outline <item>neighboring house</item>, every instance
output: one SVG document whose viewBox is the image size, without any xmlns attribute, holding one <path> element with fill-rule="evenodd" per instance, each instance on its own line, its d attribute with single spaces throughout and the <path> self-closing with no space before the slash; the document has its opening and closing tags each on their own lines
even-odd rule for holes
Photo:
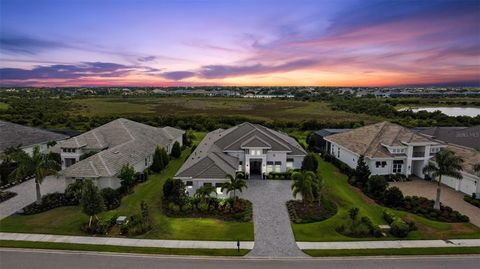
<svg viewBox="0 0 480 269">
<path fill-rule="evenodd" d="M 413 131 L 399 125 L 388 122 L 382 122 L 351 130 L 347 132 L 331 135 L 324 138 L 329 144 L 330 153 L 338 159 L 352 168 L 356 168 L 358 159 L 362 154 L 365 158 L 365 162 L 369 167 L 372 175 L 402 174 L 406 176 L 414 175 L 423 178 L 422 169 L 434 155 L 436 153 L 446 146 L 440 142 L 422 134 Z"/>
<path fill-rule="evenodd" d="M 9 122 L 4 121 L 0 121 L 0 153 L 8 148 L 13 147 L 19 147 L 31 156 L 34 147 L 38 145 L 40 148 L 41 153 L 45 151 L 49 148 L 49 142 L 58 142 L 68 138 L 68 136 L 61 134 L 42 129 L 31 127 L 21 125 Z"/>
<path fill-rule="evenodd" d="M 451 144 L 447 144 L 428 135 L 414 131 L 396 124 L 387 122 L 383 122 L 351 130 L 347 132 L 331 135 L 324 138 L 327 142 L 331 154 L 352 168 L 356 168 L 359 155 L 364 155 L 365 161 L 373 175 L 403 174 L 407 177 L 413 175 L 424 179 L 423 168 L 429 161 L 434 161 L 434 154 L 444 148 L 452 151 L 464 160 L 461 180 L 446 176 L 442 176 L 442 183 L 445 185 L 469 195 L 476 193 L 480 196 L 480 177 L 474 172 L 473 167 L 476 163 L 480 163 L 480 152 L 472 148 Z"/>
<path fill-rule="evenodd" d="M 471 195 L 475 192 L 476 197 L 480 197 L 480 178 L 477 172 L 473 170 L 474 165 L 480 163 L 480 151 L 470 148 L 451 144 L 447 145 L 447 149 L 453 151 L 456 155 L 461 157 L 464 161 L 462 166 L 464 168 L 461 172 L 463 178 L 460 180 L 447 176 L 442 176 L 442 183 L 458 191 L 460 191 L 466 194 Z"/>
<path fill-rule="evenodd" d="M 207 134 L 176 174 L 174 178 L 183 180 L 186 183 L 187 189 L 190 195 L 194 194 L 197 188 L 206 185 L 217 186 L 217 195 L 224 195 L 221 191 L 221 184 L 227 181 L 226 175 L 235 175 L 236 171 L 241 171 L 245 172 L 247 178 L 256 178 L 260 179 L 265 178 L 270 172 L 285 172 L 291 169 L 300 169 L 303 160 L 307 153 L 296 140 L 283 133 L 275 131 L 260 125 L 248 123 L 243 123 L 226 130 L 220 129 L 211 132 Z"/>
<path fill-rule="evenodd" d="M 331 150 L 328 143 L 327 142 L 324 138 L 327 136 L 339 133 L 350 131 L 352 129 L 320 129 L 322 130 L 315 131 L 310 139 L 314 139 L 314 149 L 318 152 L 330 152 Z"/>
<path fill-rule="evenodd" d="M 126 163 L 134 166 L 136 172 L 142 172 L 151 165 L 153 158 L 153 154 L 157 146 L 165 148 L 168 153 L 170 153 L 174 143 L 178 142 L 182 145 L 184 131 L 170 127 L 158 128 L 129 120 L 120 118 L 75 137 L 71 138 L 60 143 L 62 164 L 63 170 L 59 173 L 65 180 L 67 185 L 77 179 L 92 179 L 101 188 L 109 187 L 116 188 L 120 187 L 120 182 L 117 176 L 121 169 Z M 83 154 L 95 152 L 95 154 L 87 158 L 80 160 Z"/>
<path fill-rule="evenodd" d="M 479 126 L 467 127 L 419 127 L 414 129 L 433 138 L 439 140 L 449 143 L 480 150 L 480 124 Z"/>
</svg>

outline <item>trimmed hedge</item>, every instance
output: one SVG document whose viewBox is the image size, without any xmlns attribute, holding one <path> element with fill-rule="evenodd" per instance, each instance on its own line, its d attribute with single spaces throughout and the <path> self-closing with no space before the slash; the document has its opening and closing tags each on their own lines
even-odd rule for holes
<svg viewBox="0 0 480 269">
<path fill-rule="evenodd" d="M 292 172 L 290 171 L 286 172 L 271 172 L 267 175 L 267 179 L 274 180 L 290 180 L 291 178 Z"/>
<path fill-rule="evenodd" d="M 322 221 L 327 219 L 333 216 L 337 213 L 337 207 L 335 203 L 329 200 L 324 199 L 320 202 L 315 202 L 304 206 L 302 202 L 298 200 L 293 200 L 287 201 L 287 207 L 291 221 L 295 223 L 308 223 Z"/>
<path fill-rule="evenodd" d="M 71 206 L 76 205 L 79 203 L 73 199 L 69 199 L 65 194 L 56 192 L 43 196 L 40 204 L 33 203 L 23 208 L 22 214 L 26 215 L 30 215 L 39 213 L 44 212 L 58 207 L 67 206 Z"/>
<path fill-rule="evenodd" d="M 13 192 L 7 191 L 0 191 L 0 203 L 1 203 L 17 195 L 18 194 Z"/>
<path fill-rule="evenodd" d="M 475 199 L 474 197 L 466 195 L 465 197 L 464 195 L 464 201 L 465 201 L 479 208 L 480 208 L 480 201 L 479 199 Z"/>
</svg>

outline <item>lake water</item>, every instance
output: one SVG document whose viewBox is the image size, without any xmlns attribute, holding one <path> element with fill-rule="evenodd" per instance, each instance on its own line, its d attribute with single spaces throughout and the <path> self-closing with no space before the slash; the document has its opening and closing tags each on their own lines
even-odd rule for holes
<svg viewBox="0 0 480 269">
<path fill-rule="evenodd" d="M 474 107 L 421 107 L 417 108 L 412 108 L 412 112 L 425 111 L 429 112 L 440 111 L 449 116 L 466 116 L 475 117 L 480 114 L 480 108 Z"/>
</svg>

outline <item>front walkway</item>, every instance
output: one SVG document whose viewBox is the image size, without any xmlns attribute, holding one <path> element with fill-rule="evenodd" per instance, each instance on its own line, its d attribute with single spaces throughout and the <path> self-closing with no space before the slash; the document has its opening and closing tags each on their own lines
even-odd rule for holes
<svg viewBox="0 0 480 269">
<path fill-rule="evenodd" d="M 480 209 L 464 201 L 463 198 L 465 194 L 461 193 L 443 185 L 440 198 L 441 203 L 450 207 L 469 217 L 470 218 L 470 222 L 480 228 Z M 391 186 L 396 186 L 401 189 L 404 195 L 413 196 L 422 196 L 430 199 L 435 200 L 436 194 L 437 183 L 435 182 L 418 179 L 411 181 L 390 183 Z"/>
<path fill-rule="evenodd" d="M 291 181 L 283 180 L 247 180 L 248 189 L 245 189 L 240 196 L 251 201 L 253 205 L 253 215 L 255 243 L 253 250 L 247 255 L 261 257 L 307 257 L 298 247 L 295 241 L 286 205 L 287 201 L 293 199 L 291 188 Z"/>
<path fill-rule="evenodd" d="M 211 249 L 237 249 L 237 241 L 198 241 L 176 240 L 164 240 L 142 239 L 117 238 L 107 237 L 68 236 L 59 235 L 39 234 L 9 233 L 0 233 L 0 240 L 26 241 L 37 242 L 45 242 L 66 243 L 79 244 L 102 245 L 124 246 L 139 247 L 177 248 Z M 240 242 L 240 249 L 252 249 L 254 244 L 253 242 Z"/>
<path fill-rule="evenodd" d="M 0 204 L 0 220 L 8 216 L 13 214 L 31 203 L 35 202 L 36 198 L 36 194 L 35 183 L 34 179 L 32 179 L 15 186 L 6 190 L 18 193 L 15 197 L 9 199 L 1 203 Z M 65 182 L 62 180 L 55 177 L 47 177 L 40 186 L 41 191 L 42 195 L 55 192 L 63 192 L 65 189 Z"/>
</svg>

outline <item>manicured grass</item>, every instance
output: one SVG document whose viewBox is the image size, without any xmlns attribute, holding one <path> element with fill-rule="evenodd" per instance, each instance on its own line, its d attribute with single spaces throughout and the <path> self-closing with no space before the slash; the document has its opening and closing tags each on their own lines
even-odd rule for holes
<svg viewBox="0 0 480 269">
<path fill-rule="evenodd" d="M 151 231 L 138 237 L 140 238 L 163 239 L 192 240 L 236 240 L 249 241 L 253 240 L 253 222 L 229 222 L 215 219 L 205 218 L 172 218 L 165 216 L 162 212 L 162 190 L 165 180 L 173 176 L 183 163 L 184 159 L 190 154 L 190 150 L 185 150 L 179 159 L 171 161 L 167 169 L 159 174 L 151 175 L 147 181 L 136 186 L 133 193 L 124 197 L 119 208 L 109 211 L 101 213 L 99 217 L 105 219 L 109 219 L 115 215 L 122 215 L 129 216 L 140 213 L 140 204 L 142 200 L 146 201 L 150 207 L 151 217 L 153 221 L 153 227 Z M 87 222 L 88 217 L 83 214 L 78 206 L 71 207 L 62 207 L 38 214 L 26 216 L 11 216 L 0 221 L 0 231 L 7 232 L 41 233 L 54 234 L 85 235 L 80 229 L 81 224 Z"/>
<path fill-rule="evenodd" d="M 191 249 L 169 248 L 138 247 L 122 246 L 100 245 L 78 244 L 62 243 L 40 242 L 18 241 L 4 240 L 0 240 L 0 247 L 13 248 L 21 248 L 44 249 L 87 251 L 112 252 L 129 253 L 154 254 L 175 255 L 193 255 L 216 256 L 245 256 L 250 250 L 240 249 L 240 252 L 233 249 Z"/>
<path fill-rule="evenodd" d="M 0 102 L 0 110 L 6 110 L 11 106 L 9 104 L 2 102 Z"/>
<path fill-rule="evenodd" d="M 319 158 L 319 171 L 324 181 L 324 190 L 327 196 L 337 203 L 338 207 L 338 211 L 336 215 L 324 221 L 305 224 L 291 224 L 297 241 L 348 241 L 371 240 L 396 240 L 397 238 L 390 236 L 379 238 L 356 238 L 348 237 L 338 233 L 335 229 L 348 218 L 348 209 L 355 207 L 359 207 L 361 216 L 368 216 L 376 225 L 386 224 L 383 218 L 383 212 L 386 208 L 379 205 L 348 183 L 346 175 L 339 172 L 337 168 Z M 480 238 L 480 228 L 468 223 L 447 223 L 434 221 L 402 211 L 390 210 L 394 211 L 398 216 L 414 220 L 419 230 L 410 233 L 408 237 L 403 239 L 437 239 L 460 238 Z"/>
<path fill-rule="evenodd" d="M 443 255 L 466 254 L 480 254 L 480 247 L 443 247 L 439 248 L 413 248 L 391 249 L 346 249 L 324 250 L 302 250 L 307 254 L 314 257 L 320 257 L 343 256 L 365 256 L 406 255 Z"/>
<path fill-rule="evenodd" d="M 126 98 L 114 97 L 77 99 L 70 101 L 80 105 L 79 109 L 75 109 L 72 113 L 86 115 L 108 116 L 117 115 L 136 115 L 140 114 L 149 115 L 166 115 L 189 116 L 193 115 L 214 116 L 240 116 L 267 121 L 276 120 L 298 121 L 303 120 L 334 121 L 347 121 L 360 120 L 370 123 L 382 120 L 378 117 L 333 110 L 324 102 L 305 102 L 301 101 L 272 99 L 268 100 L 259 99 L 241 98 L 201 97 L 184 97 L 176 96 L 174 97 L 138 97 Z"/>
</svg>

